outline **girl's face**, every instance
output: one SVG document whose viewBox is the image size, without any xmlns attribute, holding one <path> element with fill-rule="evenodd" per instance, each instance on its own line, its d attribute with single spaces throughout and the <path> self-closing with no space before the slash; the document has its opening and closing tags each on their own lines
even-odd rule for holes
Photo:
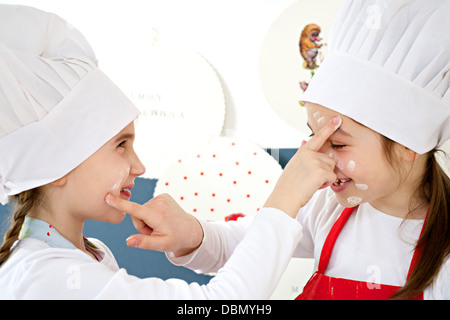
<svg viewBox="0 0 450 320">
<path fill-rule="evenodd" d="M 113 208 L 105 203 L 105 198 L 108 192 L 123 199 L 129 200 L 131 194 L 131 190 L 134 186 L 134 179 L 145 172 L 145 168 L 138 158 L 133 148 L 134 136 L 134 125 L 132 122 L 74 170 L 67 175 L 67 195 L 69 195 L 70 203 L 68 207 L 80 220 L 95 220 L 116 223 L 121 222 L 126 215 Z"/>
<path fill-rule="evenodd" d="M 382 203 L 388 203 L 398 189 L 400 180 L 399 173 L 387 162 L 383 148 L 381 135 L 343 115 L 319 105 L 311 103 L 306 103 L 308 122 L 313 134 L 317 132 L 334 117 L 339 115 L 343 120 L 342 125 L 325 143 L 319 151 L 327 155 L 336 161 L 335 172 L 338 178 L 331 187 L 334 192 L 339 203 L 346 207 L 353 207 L 364 202 L 370 202 L 373 206 L 383 207 Z"/>
</svg>

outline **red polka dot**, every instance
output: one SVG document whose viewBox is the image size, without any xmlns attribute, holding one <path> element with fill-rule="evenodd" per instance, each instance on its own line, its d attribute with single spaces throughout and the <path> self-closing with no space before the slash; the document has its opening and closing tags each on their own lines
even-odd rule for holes
<svg viewBox="0 0 450 320">
<path fill-rule="evenodd" d="M 269 183 L 269 180 L 266 180 L 265 183 Z"/>
<path fill-rule="evenodd" d="M 222 177 L 223 175 L 223 173 L 218 173 L 220 174 L 218 175 Z"/>
<path fill-rule="evenodd" d="M 187 180 L 187 176 L 184 176 L 184 180 Z"/>
<path fill-rule="evenodd" d="M 196 210 L 194 207 L 193 212 L 197 212 L 197 208 Z"/>
<path fill-rule="evenodd" d="M 257 154 L 257 152 L 255 152 L 252 154 L 256 156 Z"/>
<path fill-rule="evenodd" d="M 214 208 L 211 208 L 210 211 L 213 212 L 214 212 Z"/>
<path fill-rule="evenodd" d="M 250 171 L 248 171 L 248 174 L 251 175 L 253 173 Z"/>
<path fill-rule="evenodd" d="M 181 195 L 180 200 L 184 200 L 184 197 L 182 196 Z"/>
<path fill-rule="evenodd" d="M 216 156 L 214 153 L 213 155 L 214 159 Z"/>
<path fill-rule="evenodd" d="M 204 174 L 204 172 L 201 172 L 200 175 L 203 176 Z"/>
<path fill-rule="evenodd" d="M 231 203 L 231 199 L 227 199 L 228 204 L 230 201 Z"/>
<path fill-rule="evenodd" d="M 47 236 L 50 236 L 50 234 L 51 233 L 47 232 Z"/>
<path fill-rule="evenodd" d="M 200 154 L 196 156 L 198 157 L 196 158 L 200 158 Z"/>
<path fill-rule="evenodd" d="M 239 162 L 237 160 L 236 165 L 239 165 Z"/>
<path fill-rule="evenodd" d="M 194 195 L 197 196 L 198 196 L 198 192 L 195 192 Z"/>
<path fill-rule="evenodd" d="M 214 193 L 212 193 L 212 197 L 215 197 L 217 195 Z"/>
<path fill-rule="evenodd" d="M 167 182 L 166 181 L 165 186 L 168 186 L 170 184 Z"/>
<path fill-rule="evenodd" d="M 180 159 L 179 158 L 178 163 L 181 163 L 183 161 Z"/>
<path fill-rule="evenodd" d="M 247 194 L 247 198 L 250 198 L 250 196 L 251 195 Z"/>
</svg>

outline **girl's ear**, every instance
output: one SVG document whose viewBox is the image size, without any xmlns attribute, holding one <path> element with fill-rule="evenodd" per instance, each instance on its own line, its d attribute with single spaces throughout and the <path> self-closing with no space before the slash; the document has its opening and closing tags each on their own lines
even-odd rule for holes
<svg viewBox="0 0 450 320">
<path fill-rule="evenodd" d="M 412 150 L 404 146 L 402 146 L 403 150 L 402 151 L 402 157 L 405 161 L 409 162 L 413 162 L 417 160 L 420 156 L 421 155 Z"/>
<path fill-rule="evenodd" d="M 54 186 L 64 186 L 67 182 L 67 176 L 63 176 L 63 177 L 52 182 L 50 184 Z"/>
</svg>

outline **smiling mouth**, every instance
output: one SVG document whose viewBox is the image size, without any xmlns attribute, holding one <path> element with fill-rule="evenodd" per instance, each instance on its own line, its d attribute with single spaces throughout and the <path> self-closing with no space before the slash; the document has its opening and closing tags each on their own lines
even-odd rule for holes
<svg viewBox="0 0 450 320">
<path fill-rule="evenodd" d="M 348 179 L 338 179 L 332 184 L 335 186 L 342 186 L 347 183 L 351 181 L 353 179 L 349 178 L 346 178 Z"/>
<path fill-rule="evenodd" d="M 131 191 L 129 189 L 125 188 L 120 190 L 120 194 L 128 198 L 132 197 L 131 196 Z"/>
<path fill-rule="evenodd" d="M 131 198 L 131 190 L 134 186 L 135 185 L 132 185 L 128 186 L 124 188 L 120 189 L 120 194 L 125 196 L 129 198 L 130 196 Z"/>
</svg>

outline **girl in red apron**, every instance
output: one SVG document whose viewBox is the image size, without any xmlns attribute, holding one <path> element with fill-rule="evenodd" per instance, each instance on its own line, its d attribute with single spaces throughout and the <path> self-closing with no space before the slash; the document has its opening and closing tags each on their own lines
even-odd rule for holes
<svg viewBox="0 0 450 320">
<path fill-rule="evenodd" d="M 328 51 L 301 98 L 306 110 L 309 126 L 316 136 L 323 136 L 323 129 L 333 117 L 339 116 L 343 119 L 340 127 L 318 147 L 311 151 L 311 140 L 304 144 L 286 167 L 277 185 L 284 192 L 283 205 L 277 206 L 268 201 L 260 212 L 278 208 L 288 213 L 297 202 L 303 202 L 297 218 L 303 225 L 303 237 L 294 253 L 294 257 L 314 257 L 319 261 L 317 270 L 307 284 L 298 299 L 450 299 L 450 229 L 450 180 L 436 160 L 436 152 L 450 137 L 450 39 L 441 32 L 450 29 L 450 2 L 446 0 L 397 0 L 387 1 L 365 0 L 345 1 L 329 32 Z M 195 254 L 184 258 L 185 266 L 205 272 L 211 272 L 228 259 L 227 253 L 241 236 L 244 223 L 238 221 L 218 232 L 206 223 L 202 224 L 209 236 Z M 383 281 L 372 283 L 363 281 L 367 266 L 382 264 Z M 311 176 L 325 174 L 314 190 L 292 194 L 293 190 L 311 182 Z M 413 224 L 423 228 L 407 232 L 408 244 L 400 237 L 399 230 L 409 219 L 417 221 Z M 324 158 L 335 160 L 331 168 L 327 168 Z M 330 172 L 335 175 L 331 184 L 326 177 Z M 333 189 L 316 192 L 320 186 Z M 304 171 L 312 164 L 315 170 Z"/>
<path fill-rule="evenodd" d="M 319 152 L 327 154 L 336 161 L 335 172 L 338 178 L 331 187 L 340 205 L 351 209 L 345 209 L 329 232 L 321 252 L 318 268 L 297 299 L 423 299 L 423 291 L 433 284 L 439 273 L 447 274 L 443 279 L 448 279 L 448 256 L 450 252 L 449 222 L 450 216 L 450 180 L 436 160 L 435 153 L 450 137 L 450 68 L 450 38 L 438 39 L 432 36 L 437 30 L 449 30 L 450 3 L 446 1 L 422 1 L 418 0 L 370 1 L 346 1 L 336 17 L 329 36 L 329 52 L 302 96 L 308 115 L 308 123 L 313 132 L 317 133 L 328 118 L 338 115 L 343 116 L 342 130 L 331 137 Z M 365 282 L 327 276 L 327 265 L 333 254 L 334 245 L 353 210 L 350 208 L 367 202 L 380 211 L 405 219 L 414 218 L 426 219 L 420 237 L 416 240 L 415 252 L 402 286 L 379 284 L 377 289 Z M 436 49 L 430 49 L 430 38 L 435 40 Z M 363 140 L 367 135 L 373 134 L 374 140 Z M 353 252 L 356 256 L 366 252 Z M 398 269 L 404 266 L 391 266 Z"/>
<path fill-rule="evenodd" d="M 340 216 L 331 229 L 327 237 L 321 252 L 318 269 L 313 275 L 304 287 L 303 292 L 295 300 L 388 300 L 402 287 L 382 284 L 375 284 L 366 282 L 347 279 L 330 277 L 324 274 L 331 256 L 337 238 L 343 227 L 355 208 L 345 208 Z M 418 247 L 414 253 L 408 272 L 409 277 L 418 260 L 421 251 Z M 423 300 L 423 293 L 421 293 L 414 298 L 416 300 Z M 422 228 L 421 236 L 425 225 L 425 223 Z"/>
</svg>

